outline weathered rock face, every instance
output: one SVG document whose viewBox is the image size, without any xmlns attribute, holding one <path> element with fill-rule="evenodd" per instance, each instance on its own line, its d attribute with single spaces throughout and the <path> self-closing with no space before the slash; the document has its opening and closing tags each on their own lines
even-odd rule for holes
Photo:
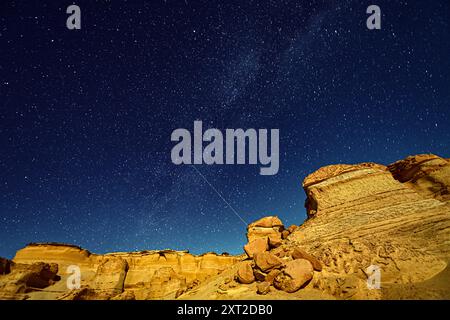
<svg viewBox="0 0 450 320">
<path fill-rule="evenodd" d="M 428 197 L 433 197 L 440 200 L 446 201 L 450 200 L 450 161 L 431 154 L 426 154 L 424 155 L 420 155 L 408 157 L 406 159 L 398 161 L 388 166 L 388 168 L 395 179 L 412 187 L 419 193 Z"/>
<path fill-rule="evenodd" d="M 184 251 L 165 250 L 161 251 L 149 251 L 130 253 L 115 253 L 104 255 L 93 254 L 88 251 L 75 246 L 58 244 L 31 244 L 17 252 L 12 265 L 27 266 L 39 261 L 59 267 L 58 274 L 62 279 L 43 291 L 27 293 L 29 298 L 48 299 L 78 299 L 82 300 L 97 299 L 124 299 L 128 297 L 138 299 L 172 299 L 183 292 L 212 276 L 216 275 L 242 259 L 240 257 L 210 253 L 199 256 L 195 256 Z M 79 267 L 81 275 L 81 289 L 71 291 L 67 288 L 66 281 L 71 274 L 66 270 L 70 265 Z M 0 276 L 0 287 L 10 279 L 5 276 Z M 16 296 L 16 298 L 23 298 L 23 296 Z"/>
<path fill-rule="evenodd" d="M 33 263 L 37 261 L 44 261 L 48 263 L 57 263 L 61 269 L 70 265 L 77 265 L 82 268 L 86 267 L 87 268 L 93 264 L 99 262 L 99 256 L 91 254 L 89 251 L 74 245 L 70 245 L 54 243 L 47 243 L 43 244 L 30 244 L 21 250 L 17 251 L 13 261 L 17 263 Z"/>
<path fill-rule="evenodd" d="M 107 258 L 102 261 L 98 267 L 92 282 L 92 286 L 96 291 L 98 296 L 111 297 L 121 294 L 124 290 L 124 284 L 128 269 L 128 265 L 125 259 L 113 257 L 111 258 Z"/>
<path fill-rule="evenodd" d="M 149 289 L 146 294 L 145 299 L 157 299 L 162 297 L 174 299 L 177 295 L 177 292 L 183 292 L 186 288 L 186 281 L 185 277 L 179 275 L 170 267 L 164 267 L 156 270 L 149 284 Z"/>
<path fill-rule="evenodd" d="M 58 268 L 57 264 L 49 264 L 38 262 L 39 263 L 27 264 L 22 264 L 12 263 L 10 266 L 10 272 L 2 276 L 0 283 L 0 299 L 26 299 L 30 296 L 26 294 L 31 291 L 43 289 L 55 283 L 60 278 L 57 276 Z"/>
<path fill-rule="evenodd" d="M 307 197 L 306 205 L 308 218 L 299 228 L 287 228 L 281 245 L 268 250 L 285 262 L 284 267 L 268 272 L 265 280 L 280 289 L 270 290 L 265 297 L 272 299 L 296 297 L 304 299 L 312 298 L 361 299 L 450 299 L 450 201 L 449 197 L 450 177 L 450 160 L 433 155 L 419 155 L 410 157 L 387 166 L 371 163 L 352 165 L 334 165 L 321 168 L 307 177 L 303 184 Z M 219 298 L 228 299 L 256 297 L 255 293 L 263 290 L 260 275 L 257 284 L 241 285 L 239 292 L 235 289 L 222 292 Z M 299 274 L 287 269 L 287 265 L 296 264 L 300 261 L 309 261 L 314 267 L 311 279 L 306 281 L 296 292 L 285 293 L 297 289 L 300 282 L 291 281 Z M 374 266 L 380 270 L 380 289 L 369 289 L 367 281 L 371 273 L 369 266 Z M 215 296 L 206 283 L 194 293 L 185 296 L 194 299 L 200 296 Z M 211 279 L 211 283 L 220 282 L 220 275 Z"/>
<path fill-rule="evenodd" d="M 259 269 L 258 268 L 254 268 L 256 269 L 253 269 L 253 273 L 256 280 L 261 282 L 266 280 L 267 274 Z"/>
<path fill-rule="evenodd" d="M 388 295 L 391 287 L 403 287 L 430 279 L 445 271 L 450 257 L 450 205 L 448 197 L 450 182 L 450 161 L 433 155 L 420 155 L 406 158 L 386 167 L 370 163 L 355 165 L 336 165 L 322 168 L 307 177 L 303 185 L 308 197 L 306 204 L 309 219 L 295 232 L 290 236 L 291 245 L 297 245 L 318 258 L 326 271 L 314 279 L 317 289 L 325 290 L 340 298 L 381 298 Z M 379 266 L 381 271 L 382 290 L 368 290 L 365 282 L 367 278 L 366 269 L 371 265 Z M 425 296 L 425 292 L 420 293 L 402 292 L 398 297 L 418 297 Z M 450 285 L 446 283 L 446 297 L 450 298 Z"/>
<path fill-rule="evenodd" d="M 264 252 L 271 249 L 279 247 L 282 243 L 284 239 L 288 237 L 290 233 L 294 231 L 297 227 L 292 225 L 286 231 L 282 222 L 277 216 L 269 216 L 260 219 L 248 225 L 247 232 L 248 243 L 244 247 L 245 252 L 249 258 L 253 258 L 256 254 Z"/>
<path fill-rule="evenodd" d="M 171 268 L 178 277 L 169 277 L 171 280 L 164 281 L 168 287 L 171 281 L 180 285 L 179 289 L 183 290 L 197 282 L 201 282 L 214 275 L 216 275 L 242 259 L 239 257 L 209 253 L 199 256 L 195 256 L 186 252 L 174 251 L 167 250 L 163 251 L 152 252 L 133 254 L 135 253 L 116 254 L 113 256 L 121 257 L 127 261 L 129 267 L 123 288 L 128 291 L 132 291 L 137 299 L 144 299 L 148 297 L 147 292 L 149 287 L 155 287 L 152 283 L 152 278 L 156 271 L 164 267 Z M 154 295 L 150 295 L 155 298 L 173 298 L 178 290 L 160 292 L 167 292 L 167 295 L 155 297 Z"/>
<path fill-rule="evenodd" d="M 268 240 L 269 247 L 274 248 L 278 247 L 282 244 L 282 240 L 283 238 L 281 234 L 277 234 L 273 235 L 269 235 Z"/>
<path fill-rule="evenodd" d="M 199 256 L 180 251 L 151 251 L 97 255 L 75 246 L 49 244 L 28 246 L 18 251 L 13 261 L 0 260 L 0 299 L 163 299 L 252 299 L 262 295 L 268 299 L 422 299 L 426 298 L 450 299 L 450 198 L 450 160 L 433 155 L 417 155 L 387 166 L 371 163 L 352 165 L 335 165 L 324 167 L 306 177 L 303 184 L 307 197 L 306 205 L 308 218 L 301 226 L 285 228 L 278 217 L 266 217 L 249 225 L 247 235 L 249 242 L 245 247 L 246 255 L 237 257 L 210 253 Z M 69 291 L 66 287 L 67 268 L 71 265 L 79 266 L 81 271 L 81 289 Z M 381 289 L 370 289 L 367 284 L 370 267 L 379 268 Z"/>
</svg>

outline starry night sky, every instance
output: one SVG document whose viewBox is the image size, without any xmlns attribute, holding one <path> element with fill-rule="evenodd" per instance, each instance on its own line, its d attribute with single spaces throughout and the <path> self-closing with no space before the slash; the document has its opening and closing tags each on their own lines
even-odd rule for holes
<svg viewBox="0 0 450 320">
<path fill-rule="evenodd" d="M 273 213 L 287 224 L 299 224 L 305 219 L 304 194 L 300 184 L 306 175 L 327 164 L 371 161 L 386 164 L 412 154 L 429 152 L 448 157 L 450 147 L 450 2 L 446 0 L 420 1 L 332 1 L 196 1 L 192 0 L 170 1 L 75 1 L 81 8 L 82 30 L 71 31 L 66 28 L 66 8 L 72 1 L 3 1 L 0 6 L 0 256 L 10 257 L 27 243 L 52 241 L 76 244 L 97 253 L 151 249 L 188 249 L 195 254 L 210 251 L 240 253 L 245 242 L 246 225 L 236 216 L 234 209 L 247 223 Z M 205 128 L 280 128 L 280 170 L 276 176 L 259 176 L 259 165 L 175 166 L 171 161 L 171 132 L 179 127 L 193 130 L 193 120 L 202 120 Z M 380 5 L 382 14 L 382 30 L 369 31 L 366 27 L 366 7 L 372 4 Z M 209 186 L 195 168 L 217 189 L 230 206 Z"/>
</svg>

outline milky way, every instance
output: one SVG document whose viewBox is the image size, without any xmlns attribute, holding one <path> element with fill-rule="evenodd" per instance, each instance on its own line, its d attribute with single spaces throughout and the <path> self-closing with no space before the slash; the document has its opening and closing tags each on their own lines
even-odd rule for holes
<svg viewBox="0 0 450 320">
<path fill-rule="evenodd" d="M 59 1 L 2 1 L 0 5 L 0 147 L 0 256 L 10 257 L 27 243 L 52 241 L 77 244 L 97 253 L 165 248 L 187 249 L 195 253 L 210 251 L 239 253 L 245 241 L 246 223 L 269 214 L 279 215 L 286 224 L 300 224 L 305 218 L 304 197 L 301 182 L 306 175 L 324 165 L 370 161 L 386 164 L 412 154 L 432 152 L 445 157 L 450 157 L 450 3 L 446 1 L 376 1 L 382 11 L 382 30 L 368 30 L 366 8 L 374 1 L 134 1 L 77 1 L 82 13 L 82 30 L 66 29 L 66 5 Z M 276 176 L 261 176 L 257 167 L 249 165 L 195 166 L 176 166 L 170 161 L 171 131 L 191 127 L 195 120 L 201 120 L 206 128 L 280 128 L 280 170 Z"/>
</svg>

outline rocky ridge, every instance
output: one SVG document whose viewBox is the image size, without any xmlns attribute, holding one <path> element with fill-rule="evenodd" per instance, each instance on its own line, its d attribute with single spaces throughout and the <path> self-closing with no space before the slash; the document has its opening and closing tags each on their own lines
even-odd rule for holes
<svg viewBox="0 0 450 320">
<path fill-rule="evenodd" d="M 15 297 L 19 299 L 29 298 L 34 299 L 80 299 L 80 300 L 121 298 L 126 299 L 174 299 L 185 291 L 191 289 L 206 279 L 221 272 L 237 262 L 241 258 L 224 254 L 207 253 L 199 256 L 192 255 L 186 251 L 165 250 L 124 253 L 112 253 L 104 255 L 97 255 L 76 246 L 51 243 L 44 243 L 40 244 L 30 244 L 17 252 L 13 260 L 8 262 L 13 265 L 10 272 L 0 277 L 0 298 Z M 4 284 L 17 277 L 16 266 L 22 268 L 30 267 L 30 271 L 37 261 L 45 265 L 57 266 L 59 270 L 58 274 L 61 280 L 44 290 L 33 290 L 33 286 L 25 290 L 15 290 L 11 285 L 7 288 Z M 71 272 L 67 272 L 69 266 L 79 266 L 81 277 L 81 288 L 76 290 L 68 290 L 66 283 Z"/>
</svg>

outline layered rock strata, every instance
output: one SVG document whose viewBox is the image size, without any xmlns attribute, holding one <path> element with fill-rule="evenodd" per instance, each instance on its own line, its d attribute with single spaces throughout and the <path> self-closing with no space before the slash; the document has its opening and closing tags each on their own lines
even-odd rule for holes
<svg viewBox="0 0 450 320">
<path fill-rule="evenodd" d="M 409 157 L 387 166 L 373 163 L 331 165 L 319 169 L 304 179 L 303 187 L 307 197 L 306 203 L 307 219 L 302 225 L 286 227 L 277 216 L 265 217 L 249 225 L 247 229 L 248 242 L 244 247 L 245 254 L 240 256 L 219 255 L 211 253 L 195 256 L 183 251 L 162 250 L 98 255 L 75 246 L 55 244 L 34 244 L 19 250 L 13 260 L 0 259 L 0 299 L 269 299 L 450 299 L 450 160 L 429 154 Z M 66 289 L 67 269 L 74 265 L 81 269 L 81 288 L 72 290 Z"/>
<path fill-rule="evenodd" d="M 220 255 L 213 253 L 208 253 L 198 256 L 193 255 L 185 251 L 175 251 L 169 250 L 136 252 L 130 253 L 114 253 L 103 255 L 93 254 L 86 250 L 75 246 L 49 243 L 50 244 L 31 244 L 18 251 L 13 260 L 14 264 L 24 266 L 31 266 L 37 261 L 58 266 L 61 279 L 58 284 L 47 290 L 48 295 L 43 298 L 54 299 L 109 299 L 115 297 L 142 299 L 172 299 L 195 286 L 209 277 L 216 275 L 239 261 L 240 257 L 231 256 L 226 254 Z M 70 266 L 78 267 L 81 275 L 81 289 L 72 291 L 67 287 L 66 282 L 73 272 Z M 36 294 L 32 292 L 27 296 L 41 298 L 43 294 Z M 0 277 L 0 289 L 4 281 Z M 11 274 L 17 273 L 13 269 Z"/>
</svg>

